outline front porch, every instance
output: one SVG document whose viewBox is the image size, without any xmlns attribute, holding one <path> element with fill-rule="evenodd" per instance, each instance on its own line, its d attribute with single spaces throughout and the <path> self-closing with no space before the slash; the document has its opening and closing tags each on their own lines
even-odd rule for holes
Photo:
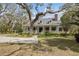
<svg viewBox="0 0 79 59">
<path fill-rule="evenodd" d="M 38 33 L 51 32 L 61 32 L 62 31 L 62 27 L 58 25 L 59 26 L 35 26 L 32 28 L 32 32 L 34 33 Z M 26 27 L 26 32 L 29 33 L 30 31 L 30 27 Z"/>
</svg>

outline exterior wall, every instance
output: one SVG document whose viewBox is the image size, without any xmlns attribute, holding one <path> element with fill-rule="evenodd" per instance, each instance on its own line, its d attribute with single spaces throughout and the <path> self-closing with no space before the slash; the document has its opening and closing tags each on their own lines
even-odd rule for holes
<svg viewBox="0 0 79 59">
<path fill-rule="evenodd" d="M 60 31 L 60 28 L 61 27 L 60 24 L 61 23 L 58 14 L 53 15 L 56 17 L 54 17 L 54 20 L 51 18 L 51 19 L 48 19 L 50 21 L 50 23 L 48 23 L 47 22 L 45 23 L 46 19 L 44 19 L 44 21 L 42 21 L 42 19 L 38 20 L 34 25 L 33 29 L 32 29 L 33 33 L 41 33 L 41 32 L 46 32 L 47 31 L 47 32 L 61 32 L 62 31 L 62 28 L 61 31 Z M 30 32 L 29 26 L 28 25 L 26 30 L 27 30 L 27 33 L 29 33 Z M 53 26 L 52 25 L 54 25 L 56 27 L 52 29 Z M 52 25 L 49 24 L 52 24 Z M 41 22 L 40 21 L 41 21 Z M 44 22 L 44 23 L 43 23 Z M 36 25 L 35 24 L 36 24 Z M 35 29 L 34 29 L 35 28 Z"/>
<path fill-rule="evenodd" d="M 52 26 L 35 26 L 37 27 L 33 27 L 32 31 L 34 32 L 32 33 L 37 33 L 50 32 L 61 32 L 62 30 L 61 31 L 59 30 L 61 26 L 55 26 L 55 29 L 52 30 Z M 28 26 L 26 30 L 28 34 L 30 31 Z"/>
</svg>

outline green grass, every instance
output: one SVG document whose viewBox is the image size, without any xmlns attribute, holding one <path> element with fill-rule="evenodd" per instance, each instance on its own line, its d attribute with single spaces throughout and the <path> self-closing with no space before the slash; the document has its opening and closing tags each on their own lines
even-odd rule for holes
<svg viewBox="0 0 79 59">
<path fill-rule="evenodd" d="M 43 55 L 41 56 L 46 55 L 79 55 L 79 43 L 76 42 L 73 37 L 52 37 L 54 38 L 50 37 L 52 38 L 48 37 L 50 38 L 44 37 L 42 38 L 44 39 L 40 38 L 39 39 L 39 43 L 37 44 L 0 44 L 0 55 L 5 55 L 3 54 L 9 55 L 7 54 L 12 55 Z M 14 51 L 15 50 L 17 51 Z"/>
<path fill-rule="evenodd" d="M 62 32 L 56 33 L 58 32 L 50 32 L 52 33 L 45 32 L 47 33 L 42 33 L 37 36 L 40 37 L 63 37 L 70 36 L 74 36 L 74 34 L 66 33 Z"/>
<path fill-rule="evenodd" d="M 68 34 L 70 33 L 65 34 L 64 32 L 55 33 L 57 32 L 50 32 L 52 33 L 44 32 L 46 33 L 42 33 L 38 34 L 38 38 L 48 37 L 52 38 L 50 37 L 63 37 L 74 36 L 74 34 Z M 33 32 L 32 34 L 26 33 L 2 33 L 4 34 L 0 34 L 1 35 L 10 36 L 13 37 L 11 36 L 16 37 L 31 37 L 35 34 Z"/>
<path fill-rule="evenodd" d="M 11 37 L 32 37 L 32 34 L 25 33 L 21 34 L 15 33 L 9 33 L 11 34 L 7 33 L 9 34 L 0 34 L 1 35 Z"/>
<path fill-rule="evenodd" d="M 9 44 L 0 44 L 0 54 L 1 55 L 7 54 L 6 55 L 8 54 L 11 55 L 79 55 L 79 43 L 76 42 L 74 36 L 73 35 L 69 35 L 69 34 L 65 36 L 61 35 L 62 34 L 58 34 L 52 33 L 53 34 L 49 33 L 47 34 L 42 34 L 38 35 L 38 38 L 39 40 L 38 44 L 29 44 L 21 43 L 13 44 L 15 43 Z M 17 37 L 30 37 L 34 36 L 27 33 L 19 34 L 13 33 L 11 34 L 0 34 L 2 35 L 9 36 L 12 37 L 10 36 L 14 37 L 12 36 Z M 16 51 L 17 52 L 14 51 L 15 49 Z M 3 52 L 1 52 L 2 51 L 3 49 Z M 18 50 L 19 49 L 21 50 Z"/>
</svg>

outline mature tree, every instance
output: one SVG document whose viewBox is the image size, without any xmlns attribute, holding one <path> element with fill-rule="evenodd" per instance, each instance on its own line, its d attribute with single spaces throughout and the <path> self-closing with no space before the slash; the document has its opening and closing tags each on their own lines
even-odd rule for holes
<svg viewBox="0 0 79 59">
<path fill-rule="evenodd" d="M 19 26 L 19 24 L 22 25 L 22 21 L 26 20 L 25 19 L 25 18 L 22 14 L 21 16 L 22 12 L 20 12 L 18 13 L 20 14 L 16 13 L 17 8 L 17 4 L 0 4 L 1 9 L 0 10 L 1 11 L 0 14 L 0 32 L 4 33 L 3 32 L 5 33 L 10 32 L 12 32 L 18 30 L 19 28 L 18 28 L 15 30 L 13 29 L 17 27 L 16 23 L 17 25 L 17 22 Z M 21 29 L 23 27 L 20 26 Z M 14 5 L 14 9 L 13 7 Z M 19 10 L 18 9 L 18 11 L 19 11 Z"/>
<path fill-rule="evenodd" d="M 35 8 L 34 9 L 32 4 L 20 3 L 16 3 L 21 6 L 21 8 L 26 10 L 29 17 L 30 25 L 30 32 L 32 32 L 32 28 L 34 24 L 39 18 L 40 16 L 44 16 L 48 13 L 53 14 L 61 11 L 65 8 L 63 8 L 57 11 L 52 11 L 51 9 L 51 5 L 53 4 L 48 4 L 48 6 L 47 6 L 45 11 L 41 12 L 38 12 L 39 5 L 40 6 L 44 6 L 44 4 L 35 4 Z M 31 11 L 33 8 L 36 12 L 35 17 L 36 18 L 32 19 L 32 14 L 35 12 Z"/>
<path fill-rule="evenodd" d="M 22 3 L 19 3 L 15 4 L 5 4 L 5 9 L 4 7 L 2 11 L 6 11 L 6 13 L 12 13 L 10 14 L 15 15 L 14 17 L 18 15 L 19 15 L 23 16 L 22 12 L 24 8 L 24 12 L 23 13 L 27 12 L 26 13 L 26 18 L 28 16 L 29 19 L 28 19 L 30 23 L 29 22 L 30 28 L 30 33 L 32 30 L 32 28 L 34 24 L 37 20 L 39 20 L 40 15 L 41 16 L 44 16 L 48 13 L 52 14 L 57 13 L 61 11 L 65 10 L 70 7 L 71 7 L 72 4 L 64 4 L 64 7 L 63 7 L 57 11 L 53 11 L 51 7 L 53 5 L 51 4 L 47 4 L 44 11 L 40 12 L 39 11 L 39 7 L 44 6 L 44 4 L 43 3 L 39 4 L 38 3 L 34 4 L 30 4 Z M 20 13 L 16 15 L 17 11 L 16 13 L 17 8 L 19 12 Z M 7 16 L 6 19 L 9 18 L 11 18 Z M 23 8 L 21 9 L 17 7 L 19 7 Z M 8 21 L 11 23 L 11 20 Z M 34 14 L 34 10 L 36 13 Z M 34 15 L 34 18 L 32 18 L 33 16 Z M 15 6 L 14 7 L 14 8 L 11 7 Z M 6 8 L 6 6 L 7 6 L 7 7 Z M 36 7 L 33 7 L 34 6 Z M 21 11 L 20 12 L 20 10 L 21 10 Z M 12 25 L 12 27 L 13 27 L 13 26 Z"/>
<path fill-rule="evenodd" d="M 13 24 L 15 18 L 14 15 L 13 15 L 9 13 L 8 13 L 4 15 L 0 18 L 0 29 L 1 31 L 0 32 L 4 32 L 4 33 L 8 32 L 12 32 L 12 28 Z M 2 27 L 2 28 L 1 29 L 1 27 Z"/>
<path fill-rule="evenodd" d="M 69 12 L 65 12 L 63 16 L 61 18 L 62 26 L 64 31 L 67 33 L 71 26 L 70 22 L 72 22 L 72 18 L 75 14 L 75 12 L 73 11 L 67 11 Z"/>
<path fill-rule="evenodd" d="M 65 27 L 67 29 L 69 29 L 71 25 L 77 25 L 78 27 L 79 23 L 79 15 L 78 17 L 79 13 L 79 4 L 65 4 L 66 9 L 64 10 L 66 11 L 62 17 L 61 16 L 61 20 L 64 28 Z M 63 7 L 64 7 L 64 6 L 63 5 Z M 68 6 L 70 7 L 67 7 Z"/>
</svg>

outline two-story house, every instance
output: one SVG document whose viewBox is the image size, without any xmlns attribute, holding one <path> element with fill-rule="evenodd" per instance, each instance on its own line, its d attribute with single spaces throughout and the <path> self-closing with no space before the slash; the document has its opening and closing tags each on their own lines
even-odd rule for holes
<svg viewBox="0 0 79 59">
<path fill-rule="evenodd" d="M 36 21 L 33 26 L 32 31 L 35 33 L 50 32 L 58 32 L 62 31 L 62 29 L 60 17 L 60 13 L 55 13 L 57 14 L 46 14 L 45 16 L 38 18 L 40 19 Z M 27 33 L 30 32 L 29 27 L 30 27 L 28 23 L 25 27 L 26 27 L 26 31 Z"/>
</svg>

